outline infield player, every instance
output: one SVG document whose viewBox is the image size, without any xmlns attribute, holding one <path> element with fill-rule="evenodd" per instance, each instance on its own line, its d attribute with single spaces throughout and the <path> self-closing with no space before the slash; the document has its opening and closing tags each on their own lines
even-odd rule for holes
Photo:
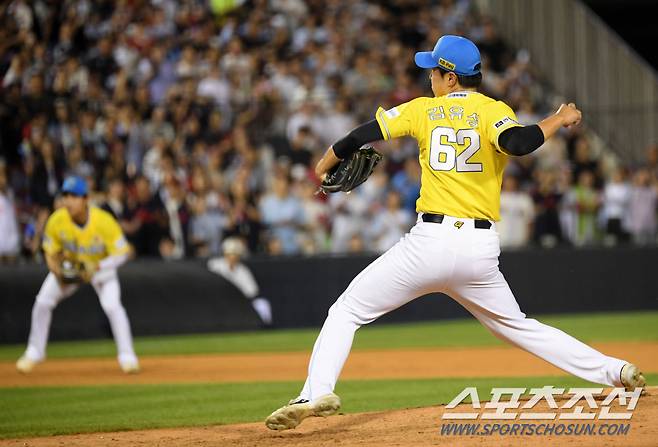
<svg viewBox="0 0 658 447">
<path fill-rule="evenodd" d="M 99 298 L 102 307 L 108 318 L 117 347 L 119 367 L 126 373 L 135 373 L 139 371 L 139 362 L 134 350 L 129 320 L 121 302 L 117 268 L 127 261 L 131 253 L 131 249 L 115 219 L 105 211 L 88 204 L 86 181 L 79 177 L 69 177 L 63 182 L 62 193 L 64 206 L 53 212 L 46 223 L 42 246 L 49 271 L 38 293 L 32 311 L 31 326 L 27 349 L 15 364 L 19 372 L 28 373 L 46 357 L 46 348 L 53 310 L 61 301 L 75 292 L 81 283 L 91 283 Z"/>
<path fill-rule="evenodd" d="M 420 97 L 387 110 L 377 109 L 375 119 L 358 127 L 328 149 L 316 167 L 316 174 L 322 179 L 342 159 L 348 158 L 367 142 L 411 136 L 418 141 L 422 174 L 417 223 L 404 238 L 360 273 L 332 306 L 314 346 L 308 369 L 308 377 L 299 396 L 271 414 L 265 421 L 270 429 L 281 430 L 294 428 L 307 416 L 331 416 L 340 408 L 340 398 L 332 392 L 351 347 L 355 330 L 421 295 L 437 292 L 445 293 L 462 305 L 498 338 L 519 347 L 580 378 L 609 386 L 642 387 L 646 382 L 637 367 L 623 360 L 606 356 L 563 332 L 527 317 L 520 309 L 498 266 L 499 240 L 495 222 L 499 219 L 499 204 L 502 176 L 508 157 L 525 155 L 534 151 L 561 128 L 576 125 L 581 121 L 581 113 L 574 104 L 562 104 L 556 112 L 535 125 L 521 126 L 510 106 L 476 92 L 482 80 L 480 54 L 475 44 L 463 37 L 447 35 L 439 39 L 433 51 L 416 53 L 415 62 L 419 67 L 431 70 L 429 76 L 434 97 Z"/>
</svg>

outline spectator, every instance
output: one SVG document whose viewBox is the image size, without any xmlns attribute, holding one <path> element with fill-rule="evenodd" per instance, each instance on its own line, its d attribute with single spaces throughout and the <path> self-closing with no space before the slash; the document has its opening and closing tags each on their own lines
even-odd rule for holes
<svg viewBox="0 0 658 447">
<path fill-rule="evenodd" d="M 570 189 L 565 198 L 565 206 L 572 215 L 567 233 L 572 243 L 578 246 L 592 244 L 595 240 L 596 236 L 596 218 L 599 205 L 599 198 L 597 193 L 594 188 L 594 174 L 588 170 L 584 170 L 580 172 L 577 184 Z"/>
<path fill-rule="evenodd" d="M 329 110 L 323 120 L 323 124 L 320 128 L 320 132 L 319 136 L 322 142 L 322 147 L 327 147 L 337 141 L 344 136 L 357 125 L 355 118 L 350 112 L 349 99 L 340 96 L 336 101 L 334 108 Z"/>
<path fill-rule="evenodd" d="M 489 65 L 492 70 L 497 73 L 501 73 L 510 63 L 510 50 L 498 33 L 496 28 L 491 20 L 489 19 L 485 21 L 482 30 L 482 37 L 477 43 L 479 49 L 483 56 L 487 57 L 489 61 Z"/>
<path fill-rule="evenodd" d="M 536 113 L 534 104 L 530 99 L 526 98 L 520 102 L 518 111 L 516 111 L 517 118 L 519 123 L 525 125 L 532 125 L 537 123 L 542 120 L 542 116 Z"/>
<path fill-rule="evenodd" d="M 582 172 L 589 171 L 593 176 L 594 183 L 598 186 L 600 184 L 599 173 L 599 165 L 598 163 L 591 154 L 590 144 L 588 139 L 584 137 L 581 137 L 576 140 L 573 164 L 573 178 L 580 179 Z"/>
<path fill-rule="evenodd" d="M 373 251 L 366 248 L 365 242 L 363 237 L 360 233 L 356 232 L 351 235 L 351 236 L 348 242 L 348 247 L 345 253 L 356 254 L 362 253 L 365 251 Z"/>
<path fill-rule="evenodd" d="M 366 200 L 369 205 L 368 213 L 374 213 L 385 206 L 388 190 L 391 189 L 390 180 L 384 167 L 385 166 L 378 166 L 365 183 L 359 186 L 362 191 L 363 198 Z M 410 211 L 415 215 L 415 209 Z M 384 159 L 383 164 L 386 164 L 386 159 Z"/>
<path fill-rule="evenodd" d="M 312 133 L 310 127 L 305 126 L 300 128 L 295 137 L 291 142 L 290 149 L 285 155 L 289 160 L 292 165 L 301 165 L 307 168 L 310 167 L 310 163 L 313 156 L 312 148 L 317 148 L 318 144 Z"/>
<path fill-rule="evenodd" d="M 502 249 L 523 247 L 529 243 L 533 230 L 534 206 L 531 196 L 525 192 L 519 190 L 518 180 L 513 176 L 506 176 L 503 183 L 500 201 L 500 213 L 501 219 L 496 225 L 500 240 L 500 244 Z"/>
<path fill-rule="evenodd" d="M 333 219 L 331 233 L 331 251 L 334 253 L 341 253 L 354 252 L 356 246 L 364 246 L 364 231 L 367 220 L 367 215 L 370 205 L 363 189 L 355 189 L 349 195 L 345 194 L 331 194 L 329 197 L 329 205 Z"/>
<path fill-rule="evenodd" d="M 635 173 L 631 189 L 631 193 L 628 217 L 628 227 L 634 242 L 639 245 L 655 244 L 656 240 L 656 234 L 657 224 L 656 213 L 658 201 L 658 196 L 655 184 L 652 184 L 649 171 L 645 168 L 641 168 Z"/>
<path fill-rule="evenodd" d="M 289 186 L 289 181 L 286 176 L 280 175 L 274 178 L 272 187 L 272 191 L 263 198 L 260 204 L 260 211 L 264 224 L 267 226 L 273 237 L 280 241 L 282 254 L 297 254 L 300 250 L 299 231 L 304 222 L 304 216 L 302 204 L 299 200 L 290 193 Z"/>
<path fill-rule="evenodd" d="M 409 230 L 415 221 L 414 216 L 410 211 L 401 207 L 401 196 L 399 192 L 392 190 L 386 195 L 386 205 L 384 209 L 376 213 L 368 230 L 369 237 L 372 242 L 370 245 L 374 251 L 381 253 L 385 252 L 398 242 Z"/>
<path fill-rule="evenodd" d="M 297 137 L 301 129 L 305 128 L 316 134 L 320 133 L 323 126 L 323 122 L 317 111 L 317 106 L 310 101 L 306 101 L 300 106 L 299 110 L 291 115 L 288 121 L 286 132 L 286 136 L 290 142 L 294 141 Z"/>
<path fill-rule="evenodd" d="M 76 144 L 70 148 L 66 156 L 66 162 L 67 170 L 64 176 L 77 176 L 85 178 L 94 176 L 94 169 L 91 163 L 87 162 L 84 157 L 83 148 L 78 144 Z"/>
<path fill-rule="evenodd" d="M 309 179 L 305 179 L 300 182 L 299 188 L 300 188 L 299 196 L 301 200 L 305 219 L 305 226 L 303 234 L 302 249 L 305 254 L 310 254 L 321 253 L 327 251 L 328 237 L 329 212 L 327 203 L 319 198 L 316 194 L 317 189 L 317 185 Z"/>
<path fill-rule="evenodd" d="M 22 100 L 25 112 L 28 115 L 23 118 L 28 119 L 40 115 L 50 116 L 52 114 L 53 102 L 52 94 L 47 90 L 44 84 L 44 80 L 42 75 L 35 73 L 30 78 L 26 93 Z"/>
<path fill-rule="evenodd" d="M 55 121 L 48 127 L 48 134 L 49 138 L 60 143 L 66 153 L 75 143 L 74 138 L 74 127 L 71 122 L 68 106 L 66 100 L 62 99 L 55 100 Z"/>
<path fill-rule="evenodd" d="M 226 236 L 238 236 L 246 241 L 248 250 L 255 251 L 260 248 L 260 238 L 261 222 L 260 213 L 253 194 L 251 194 L 246 181 L 239 181 L 233 182 L 230 188 L 229 199 L 229 206 L 225 231 Z"/>
<path fill-rule="evenodd" d="M 404 164 L 404 170 L 397 173 L 392 179 L 392 185 L 394 189 L 400 193 L 402 199 L 403 207 L 411 212 L 415 212 L 416 205 L 416 201 L 419 197 L 421 184 L 421 169 L 416 159 L 408 158 Z"/>
<path fill-rule="evenodd" d="M 559 208 L 562 197 L 561 192 L 557 189 L 555 173 L 551 171 L 537 171 L 538 183 L 532 196 L 535 207 L 536 216 L 534 226 L 533 241 L 542 247 L 551 248 L 563 241 L 559 212 Z"/>
<path fill-rule="evenodd" d="M 144 174 L 148 179 L 150 183 L 155 189 L 159 188 L 162 178 L 163 173 L 161 172 L 162 161 L 166 154 L 167 148 L 167 141 L 161 136 L 156 136 L 151 147 L 144 156 L 143 165 L 143 170 Z"/>
<path fill-rule="evenodd" d="M 252 273 L 248 267 L 241 262 L 241 258 L 245 256 L 246 250 L 243 241 L 238 238 L 227 238 L 222 244 L 223 257 L 209 259 L 207 263 L 207 268 L 212 272 L 218 274 L 238 288 L 242 293 L 251 303 L 253 308 L 260 318 L 265 327 L 269 327 L 273 324 L 271 305 L 268 299 L 260 295 L 259 287 Z"/>
<path fill-rule="evenodd" d="M 151 113 L 150 120 L 143 126 L 144 140 L 149 143 L 154 143 L 155 138 L 161 138 L 163 142 L 169 144 L 173 142 L 175 138 L 175 131 L 171 123 L 167 119 L 167 113 L 165 108 L 161 106 L 156 106 Z"/>
<path fill-rule="evenodd" d="M 137 255 L 153 257 L 160 255 L 160 243 L 167 236 L 168 220 L 164 205 L 159 195 L 152 195 L 150 188 L 150 183 L 146 177 L 138 177 L 135 181 L 135 197 L 134 202 L 129 209 L 129 215 L 131 216 L 130 225 L 135 231 L 131 234 L 125 234 L 135 248 Z"/>
<path fill-rule="evenodd" d="M 191 206 L 192 216 L 190 220 L 189 231 L 190 232 L 189 239 L 194 256 L 199 257 L 206 257 L 219 254 L 220 248 L 220 243 L 225 222 L 221 214 L 208 212 L 206 200 L 198 200 Z"/>
<path fill-rule="evenodd" d="M 102 86 L 108 86 L 108 79 L 116 73 L 118 66 L 114 60 L 112 42 L 110 37 L 104 37 L 99 40 L 97 45 L 89 52 L 87 65 L 91 73 L 99 75 Z"/>
<path fill-rule="evenodd" d="M 220 69 L 217 65 L 210 68 L 208 75 L 199 82 L 197 94 L 202 97 L 208 97 L 213 101 L 215 105 L 223 107 L 228 107 L 230 102 L 230 95 L 229 84 L 221 75 Z"/>
<path fill-rule="evenodd" d="M 123 182 L 120 178 L 115 178 L 110 181 L 107 190 L 106 200 L 105 201 L 101 208 L 113 215 L 116 220 L 120 223 L 125 220 L 128 211 L 125 196 L 125 186 Z"/>
<path fill-rule="evenodd" d="M 408 159 L 413 158 L 417 155 L 417 148 L 410 144 L 408 144 L 408 140 L 404 139 L 395 139 L 387 143 L 387 154 L 385 168 L 388 175 L 392 177 L 404 169 L 405 163 Z"/>
<path fill-rule="evenodd" d="M 625 227 L 628 214 L 631 196 L 631 188 L 624 178 L 624 171 L 618 168 L 613 174 L 610 182 L 605 185 L 602 201 L 604 205 L 602 209 L 606 235 L 605 244 L 611 245 L 628 241 L 628 234 Z"/>
<path fill-rule="evenodd" d="M 215 256 L 219 254 L 221 250 L 220 244 L 223 237 L 223 232 L 227 221 L 225 213 L 226 201 L 220 193 L 211 189 L 210 181 L 204 169 L 198 166 L 192 169 L 191 190 L 187 197 L 187 201 L 192 214 L 189 226 L 189 242 L 195 256 L 200 257 Z"/>
<path fill-rule="evenodd" d="M 42 207 L 49 208 L 53 206 L 54 199 L 63 178 L 64 161 L 56 154 L 56 148 L 53 142 L 46 137 L 37 148 L 36 159 L 33 172 L 31 176 L 31 195 L 34 202 Z"/>
<path fill-rule="evenodd" d="M 2 90 L 0 101 L 0 150 L 7 161 L 17 207 L 26 214 L 19 219 L 29 247 L 36 248 L 43 215 L 52 209 L 57 186 L 66 172 L 77 172 L 112 190 L 115 177 L 128 185 L 143 184 L 146 175 L 155 194 L 130 194 L 126 197 L 124 231 L 139 241 L 141 252 L 157 256 L 162 237 L 173 243 L 168 216 L 180 221 L 181 212 L 165 213 L 165 177 L 172 173 L 179 186 L 175 193 L 189 198 L 176 206 L 190 209 L 194 231 L 183 231 L 183 247 L 193 241 L 194 253 L 218 250 L 216 212 L 226 217 L 225 235 L 240 235 L 252 251 L 279 251 L 288 245 L 274 233 L 265 234 L 258 205 L 275 174 L 277 156 L 285 155 L 297 171 L 313 166 L 317 150 L 334 143 L 381 105 L 388 107 L 418 96 L 427 82 L 425 75 L 409 66 L 415 50 L 438 37 L 426 33 L 431 21 L 439 23 L 443 31 L 469 35 L 479 42 L 487 72 L 483 92 L 517 105 L 518 119 L 532 121 L 550 106 L 545 99 L 553 96 L 540 81 L 526 51 L 509 48 L 491 20 L 475 13 L 472 1 L 428 3 L 417 0 L 405 0 L 404 6 L 362 0 L 332 3 L 323 8 L 314 2 L 262 2 L 256 10 L 245 5 L 227 10 L 210 2 L 196 2 L 193 7 L 185 2 L 103 2 L 100 8 L 90 8 L 87 0 L 33 3 L 15 0 L 8 6 L 0 51 Z M 324 226 L 330 234 L 324 245 L 345 253 L 366 243 L 363 224 L 384 208 L 385 192 L 392 188 L 401 195 L 402 207 L 413 214 L 420 185 L 417 142 L 408 139 L 385 143 L 387 160 L 351 198 L 316 202 L 306 196 L 303 208 L 332 207 Z M 536 156 L 511 160 L 509 172 L 518 177 L 522 189 L 541 191 L 538 170 L 563 171 L 566 146 L 575 179 L 584 171 L 594 172 L 596 190 L 604 188 L 598 163 L 605 158 L 589 146 L 590 137 L 583 129 L 574 129 L 543 147 Z M 556 184 L 540 194 L 535 232 L 559 241 L 548 202 L 558 202 L 569 186 Z M 200 175 L 210 180 L 205 205 L 195 202 L 194 179 Z M 648 168 L 657 176 L 658 152 L 648 152 Z M 319 250 L 319 233 L 304 242 L 305 251 Z M 308 234 L 306 225 L 283 233 Z M 144 232 L 153 224 L 154 234 Z"/>
<path fill-rule="evenodd" d="M 20 248 L 20 235 L 18 226 L 13 194 L 8 185 L 6 171 L 6 166 L 4 160 L 0 159 L 0 231 L 2 235 L 0 239 L 0 264 L 7 262 L 15 262 Z"/>
<path fill-rule="evenodd" d="M 216 145 L 220 143 L 226 136 L 226 132 L 225 127 L 224 118 L 222 114 L 218 109 L 214 109 L 210 114 L 208 121 L 208 125 L 204 133 L 204 140 L 207 145 Z"/>
<path fill-rule="evenodd" d="M 160 241 L 160 253 L 163 258 L 168 259 L 182 259 L 188 252 L 187 239 L 190 214 L 185 201 L 185 192 L 177 178 L 170 173 L 165 176 L 161 194 L 168 221 L 168 235 Z"/>
</svg>

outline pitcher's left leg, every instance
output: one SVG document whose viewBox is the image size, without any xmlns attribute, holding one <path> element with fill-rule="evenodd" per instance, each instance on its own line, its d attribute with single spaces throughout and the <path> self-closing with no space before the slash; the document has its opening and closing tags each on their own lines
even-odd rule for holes
<svg viewBox="0 0 658 447">
<path fill-rule="evenodd" d="M 621 369 L 628 362 L 607 356 L 562 331 L 527 317 L 520 309 L 502 273 L 496 268 L 490 272 L 490 278 L 458 287 L 450 294 L 497 337 L 523 349 L 574 375 L 589 381 L 610 386 L 623 386 L 620 377 Z"/>
<path fill-rule="evenodd" d="M 139 371 L 139 365 L 138 360 L 134 351 L 131 330 L 129 320 L 120 298 L 120 287 L 117 275 L 101 282 L 93 282 L 92 284 L 98 294 L 101 305 L 109 320 L 113 335 L 117 346 L 118 356 L 118 360 L 122 370 L 127 373 L 134 373 Z"/>
</svg>

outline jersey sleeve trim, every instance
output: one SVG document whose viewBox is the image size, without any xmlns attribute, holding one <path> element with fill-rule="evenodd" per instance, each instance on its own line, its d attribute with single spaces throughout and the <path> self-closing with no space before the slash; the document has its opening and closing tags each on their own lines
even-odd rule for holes
<svg viewBox="0 0 658 447">
<path fill-rule="evenodd" d="M 385 141 L 389 141 L 391 138 L 391 134 L 387 126 L 384 114 L 387 111 L 381 107 L 377 110 L 376 115 L 376 119 L 380 127 L 383 136 Z"/>
<path fill-rule="evenodd" d="M 497 149 L 498 150 L 504 153 L 507 152 L 499 145 L 499 138 L 502 133 L 506 130 L 516 127 L 524 127 L 516 121 L 515 117 L 506 116 L 500 120 L 493 124 L 494 130 L 494 138 L 491 139 Z"/>
</svg>

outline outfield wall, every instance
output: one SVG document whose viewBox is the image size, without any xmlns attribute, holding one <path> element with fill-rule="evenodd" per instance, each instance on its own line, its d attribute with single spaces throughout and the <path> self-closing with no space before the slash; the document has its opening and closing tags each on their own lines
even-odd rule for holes
<svg viewBox="0 0 658 447">
<path fill-rule="evenodd" d="M 238 289 L 220 277 L 207 271 L 204 262 L 191 262 L 135 261 L 120 269 L 122 300 L 130 318 L 134 335 L 145 335 L 227 331 L 259 329 L 260 321 L 251 306 Z M 13 267 L 0 267 L 0 342 L 26 341 L 29 330 L 31 309 L 40 286 L 47 273 L 45 266 L 28 265 Z M 73 295 L 61 303 L 54 312 L 50 339 L 73 339 L 106 337 L 111 335 L 109 323 L 102 310 L 94 291 L 90 285 L 84 285 Z"/>
<path fill-rule="evenodd" d="M 524 311 L 530 314 L 658 309 L 658 249 L 619 248 L 615 249 L 557 249 L 549 251 L 530 250 L 504 253 L 501 257 L 501 268 Z M 129 313 L 134 333 L 140 335 L 247 330 L 259 328 L 259 321 L 250 304 L 233 286 L 218 276 L 207 272 L 203 261 L 166 262 L 158 261 L 135 261 L 121 269 L 123 301 Z M 262 294 L 271 300 L 276 327 L 320 326 L 329 307 L 359 271 L 373 260 L 373 256 L 284 258 L 253 258 L 247 262 L 259 282 Z M 46 272 L 43 266 L 28 265 L 12 267 L 0 267 L 0 342 L 18 342 L 27 339 L 31 307 Z M 52 328 L 52 339 L 66 339 L 104 337 L 110 335 L 109 326 L 91 287 L 86 286 L 55 309 Z M 430 295 L 414 301 L 384 317 L 382 321 L 393 322 L 464 317 L 467 313 L 449 298 L 439 295 Z"/>
</svg>

